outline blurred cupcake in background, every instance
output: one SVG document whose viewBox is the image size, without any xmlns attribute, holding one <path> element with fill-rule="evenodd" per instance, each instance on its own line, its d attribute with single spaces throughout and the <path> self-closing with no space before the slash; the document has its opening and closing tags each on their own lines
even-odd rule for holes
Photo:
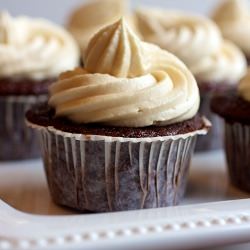
<svg viewBox="0 0 250 250">
<path fill-rule="evenodd" d="M 79 52 L 76 44 L 70 34 L 63 29 L 45 20 L 25 17 L 12 17 L 5 11 L 0 14 L 0 122 L 0 160 L 12 160 L 32 158 L 39 156 L 39 150 L 36 137 L 33 131 L 27 128 L 24 121 L 24 115 L 27 109 L 34 104 L 47 100 L 48 87 L 58 76 L 63 71 L 74 68 L 79 62 Z"/>
<path fill-rule="evenodd" d="M 84 62 L 84 55 L 88 44 L 92 36 L 102 28 L 116 21 L 125 16 L 127 21 L 131 27 L 135 28 L 134 22 L 133 20 L 133 16 L 129 14 L 128 4 L 126 0 L 93 0 L 95 1 L 90 1 L 77 8 L 72 12 L 66 25 L 78 43 L 81 49 L 83 57 Z"/>
<path fill-rule="evenodd" d="M 225 38 L 235 43 L 244 53 L 247 59 L 249 66 L 250 64 L 250 6 L 246 0 L 225 0 L 219 5 L 212 15 L 213 20 L 215 21 L 221 30 L 222 33 Z"/>
<path fill-rule="evenodd" d="M 232 184 L 239 188 L 248 192 L 250 192 L 250 184 L 249 180 L 250 178 L 250 147 L 250 67 L 245 77 L 241 80 L 237 90 L 229 90 L 219 94 L 214 97 L 212 101 L 212 110 L 220 116 L 225 120 L 225 147 L 226 157 L 228 165 L 229 170 L 229 174 Z"/>
<path fill-rule="evenodd" d="M 221 122 L 210 110 L 210 101 L 212 93 L 223 91 L 229 87 L 234 86 L 244 74 L 246 70 L 246 61 L 244 56 L 240 49 L 230 42 L 223 39 L 220 31 L 215 23 L 207 18 L 179 11 L 162 10 L 147 8 L 141 8 L 136 11 L 135 15 L 138 27 L 144 40 L 149 42 L 154 43 L 178 56 L 188 67 L 194 75 L 198 83 L 201 95 L 201 103 L 199 112 L 205 115 L 212 122 L 213 126 L 208 136 L 203 138 L 199 138 L 197 144 L 197 151 L 204 151 L 222 148 L 222 126 Z"/>
<path fill-rule="evenodd" d="M 59 80 L 51 85 L 49 103 L 35 107 L 27 112 L 27 119 L 30 125 L 41 134 L 43 157 L 51 195 L 58 204 L 72 207 L 76 209 L 102 212 L 151 208 L 169 206 L 178 204 L 184 193 L 187 180 L 188 171 L 197 136 L 206 134 L 211 124 L 197 113 L 200 99 L 197 84 L 192 74 L 178 58 L 155 45 L 143 42 L 139 39 L 123 19 L 122 19 L 102 29 L 91 39 L 85 54 L 85 67 L 61 74 Z"/>
</svg>

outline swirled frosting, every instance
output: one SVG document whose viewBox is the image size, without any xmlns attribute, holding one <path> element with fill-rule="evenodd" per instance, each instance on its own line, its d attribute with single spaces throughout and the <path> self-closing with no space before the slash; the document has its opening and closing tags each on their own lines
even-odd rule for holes
<svg viewBox="0 0 250 250">
<path fill-rule="evenodd" d="M 117 22 L 104 28 L 95 35 L 90 42 L 86 53 L 85 68 L 67 72 L 61 75 L 58 81 L 51 86 L 49 104 L 56 109 L 56 116 L 63 116 L 77 123 L 101 123 L 114 126 L 141 127 L 153 125 L 164 125 L 179 122 L 193 117 L 197 112 L 199 105 L 199 93 L 196 81 L 191 73 L 182 62 L 173 55 L 165 51 L 154 45 L 142 42 L 127 25 L 123 19 Z"/>
<path fill-rule="evenodd" d="M 214 20 L 220 28 L 224 37 L 230 40 L 240 47 L 245 54 L 250 57 L 250 7 L 247 2 L 248 1 L 242 0 L 226 0 L 216 9 L 212 16 Z"/>
<path fill-rule="evenodd" d="M 94 34 L 104 27 L 108 25 L 113 23 L 118 20 L 123 16 L 126 16 L 126 20 L 128 21 L 130 25 L 134 27 L 133 17 L 127 13 L 127 4 L 126 0 L 97 0 L 87 3 L 78 8 L 72 13 L 70 17 L 67 25 L 69 30 L 77 41 L 82 51 L 83 59 L 85 58 L 85 52 L 87 48 L 89 42 Z"/>
<path fill-rule="evenodd" d="M 165 11 L 154 9 L 143 8 L 136 11 L 136 16 L 139 29 L 145 41 L 154 43 L 178 56 L 192 71 L 199 83 L 206 82 L 211 82 L 215 83 L 222 82 L 234 83 L 240 79 L 245 72 L 246 68 L 246 61 L 241 51 L 234 45 L 228 41 L 224 41 L 220 32 L 215 23 L 205 17 L 197 16 L 177 11 Z"/>
<path fill-rule="evenodd" d="M 240 83 L 238 87 L 238 91 L 240 96 L 245 100 L 249 102 L 250 102 L 250 68 L 249 68 L 247 73 L 242 79 L 240 82 Z"/>
<path fill-rule="evenodd" d="M 78 65 L 79 61 L 79 52 L 76 44 L 70 34 L 61 28 L 45 20 L 39 19 L 33 19 L 26 17 L 21 17 L 13 18 L 8 13 L 4 12 L 0 14 L 0 77 L 24 77 L 38 79 L 56 77 L 63 71 L 72 69 Z"/>
</svg>

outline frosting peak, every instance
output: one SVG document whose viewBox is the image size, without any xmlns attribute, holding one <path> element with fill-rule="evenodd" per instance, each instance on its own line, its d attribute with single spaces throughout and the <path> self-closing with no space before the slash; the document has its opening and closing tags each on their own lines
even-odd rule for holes
<svg viewBox="0 0 250 250">
<path fill-rule="evenodd" d="M 214 15 L 214 20 L 217 22 L 224 21 L 225 19 L 232 20 L 236 19 L 243 18 L 248 15 L 248 6 L 247 1 L 243 0 L 226 0 L 215 10 Z"/>
<path fill-rule="evenodd" d="M 146 73 L 146 65 L 144 53 L 141 43 L 134 33 L 128 26 L 123 18 L 118 21 L 112 25 L 98 32 L 93 38 L 89 44 L 86 53 L 85 62 L 85 66 L 88 71 L 92 73 L 96 73 L 109 74 L 118 77 L 126 77 L 130 78 L 140 76 Z"/>
<path fill-rule="evenodd" d="M 239 95 L 245 100 L 249 102 L 250 102 L 250 68 L 249 68 L 247 73 L 242 79 L 240 82 L 238 89 Z"/>
<path fill-rule="evenodd" d="M 69 31 L 72 33 L 81 48 L 82 53 L 85 61 L 85 53 L 89 42 L 94 34 L 106 26 L 112 24 L 117 21 L 123 16 L 125 16 L 127 22 L 135 29 L 134 21 L 132 16 L 128 14 L 127 1 L 125 0 L 93 0 L 84 4 L 79 8 L 74 11 L 69 19 L 68 24 Z"/>
<path fill-rule="evenodd" d="M 88 47 L 87 51 L 85 64 L 86 68 L 82 69 L 78 69 L 61 75 L 58 81 L 51 86 L 50 91 L 50 105 L 55 108 L 57 116 L 64 116 L 77 123 L 101 123 L 112 126 L 135 127 L 143 127 L 153 125 L 165 125 L 183 121 L 194 117 L 197 112 L 199 105 L 199 92 L 196 81 L 190 72 L 186 67 L 178 58 L 154 45 L 142 42 L 130 29 L 122 18 L 121 20 L 103 29 L 93 37 Z"/>
<path fill-rule="evenodd" d="M 226 0 L 217 8 L 212 16 L 213 18 L 220 28 L 224 37 L 229 40 L 235 43 L 246 55 L 250 57 L 250 7 L 247 1 L 243 0 Z"/>
</svg>

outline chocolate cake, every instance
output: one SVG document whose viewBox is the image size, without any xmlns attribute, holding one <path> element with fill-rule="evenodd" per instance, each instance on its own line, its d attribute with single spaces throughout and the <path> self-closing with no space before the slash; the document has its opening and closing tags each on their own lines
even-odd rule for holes
<svg viewBox="0 0 250 250">
<path fill-rule="evenodd" d="M 2 77 L 0 80 L 0 120 L 2 121 L 0 125 L 0 160 L 3 161 L 27 159 L 38 158 L 40 155 L 40 149 L 38 139 L 35 131 L 27 127 L 25 123 L 25 112 L 35 104 L 43 102 L 47 100 L 48 87 L 56 78 L 37 80 L 28 78 L 12 77 Z"/>
<path fill-rule="evenodd" d="M 217 94 L 216 94 L 213 98 L 211 105 L 212 110 L 220 116 L 224 118 L 227 122 L 232 123 L 242 123 L 248 125 L 250 125 L 250 103 L 241 98 L 238 94 L 236 89 L 231 89 L 223 93 Z"/>
<path fill-rule="evenodd" d="M 27 112 L 26 116 L 31 126 L 37 128 L 42 137 L 42 151 L 48 182 L 52 197 L 57 204 L 67 206 L 82 211 L 88 210 L 98 212 L 129 210 L 177 205 L 184 194 L 191 155 L 194 149 L 197 135 L 189 136 L 185 140 L 185 134 L 194 133 L 200 130 L 207 130 L 209 126 L 203 120 L 200 115 L 186 121 L 162 127 L 154 126 L 141 128 L 111 127 L 95 124 L 77 124 L 65 118 L 57 118 L 54 114 L 54 109 L 50 108 L 47 104 L 37 105 Z M 176 139 L 162 140 L 162 136 L 177 136 Z M 102 137 L 95 140 L 94 135 L 98 135 Z"/>
<path fill-rule="evenodd" d="M 40 80 L 28 78 L 12 77 L 1 77 L 0 80 L 0 96 L 7 96 L 12 95 L 16 96 L 27 95 L 38 95 L 47 94 L 49 85 L 56 80 L 56 78 L 44 79 Z"/>
<path fill-rule="evenodd" d="M 250 156 L 249 152 L 250 146 L 250 102 L 248 102 L 239 96 L 237 89 L 232 89 L 216 95 L 212 98 L 211 109 L 225 120 L 225 149 L 230 179 L 232 184 L 240 189 L 245 191 L 250 192 L 250 184 L 249 180 L 250 176 Z"/>
<path fill-rule="evenodd" d="M 50 190 L 52 197 L 56 203 L 83 211 L 106 212 L 171 206 L 179 203 L 185 191 L 190 161 L 198 135 L 206 135 L 210 125 L 197 113 L 199 102 L 199 93 L 196 81 L 189 70 L 175 57 L 157 47 L 141 42 L 126 23 L 123 18 L 100 30 L 90 42 L 87 48 L 84 68 L 79 68 L 60 75 L 59 80 L 51 85 L 50 92 L 49 104 L 38 105 L 27 112 L 26 118 L 29 126 L 33 128 L 40 134 L 43 160 Z M 168 81 L 172 81 L 172 86 L 170 90 Z"/>
<path fill-rule="evenodd" d="M 0 56 L 0 66 L 1 64 L 0 76 L 0 161 L 19 160 L 34 158 L 38 158 L 40 154 L 38 139 L 35 132 L 26 126 L 25 121 L 25 112 L 35 104 L 43 102 L 47 100 L 48 90 L 49 85 L 56 80 L 60 73 L 79 65 L 79 49 L 73 38 L 65 29 L 46 20 L 27 17 L 25 16 L 13 17 L 6 11 L 0 13 L 0 31 L 1 35 L 0 40 L 1 47 Z"/>
<path fill-rule="evenodd" d="M 122 127 L 118 127 L 106 126 L 98 124 L 77 124 L 65 118 L 55 117 L 55 112 L 53 108 L 49 107 L 47 103 L 37 105 L 27 112 L 26 116 L 29 122 L 42 126 L 52 126 L 55 128 L 64 132 L 88 135 L 99 135 L 115 137 L 134 138 L 154 137 L 167 136 L 173 136 L 183 134 L 187 134 L 194 131 L 203 129 L 207 126 L 207 128 L 210 126 L 204 124 L 204 119 L 198 114 L 193 118 L 179 123 L 173 124 L 166 126 L 152 126 L 140 128 Z"/>
</svg>

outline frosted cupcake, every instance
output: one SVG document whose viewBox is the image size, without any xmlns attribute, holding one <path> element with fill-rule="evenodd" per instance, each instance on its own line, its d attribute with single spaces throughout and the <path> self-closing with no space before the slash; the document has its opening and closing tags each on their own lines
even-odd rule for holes
<svg viewBox="0 0 250 250">
<path fill-rule="evenodd" d="M 21 17 L 13 18 L 7 13 L 1 13 L 0 16 L 0 122 L 0 160 L 12 160 L 32 158 L 39 156 L 39 150 L 36 136 L 32 130 L 27 128 L 24 121 L 24 113 L 34 104 L 47 100 L 48 87 L 58 76 L 63 71 L 73 68 L 78 65 L 79 57 L 79 53 L 76 45 L 71 36 L 65 31 L 59 27 L 47 21 L 39 19 L 31 19 L 27 17 Z"/>
<path fill-rule="evenodd" d="M 95 1 L 90 1 L 75 9 L 71 14 L 68 21 L 67 26 L 69 30 L 72 34 L 78 43 L 81 49 L 83 57 L 84 62 L 84 56 L 89 42 L 92 36 L 102 28 L 108 25 L 113 23 L 118 20 L 123 16 L 126 16 L 127 22 L 129 22 L 131 26 L 135 27 L 133 23 L 133 18 L 129 13 L 126 0 L 93 0 Z"/>
<path fill-rule="evenodd" d="M 243 0 L 226 0 L 221 3 L 214 12 L 212 16 L 213 20 L 217 23 L 223 35 L 226 39 L 230 40 L 236 44 L 244 53 L 250 65 L 250 7 L 247 1 Z"/>
<path fill-rule="evenodd" d="M 228 41 L 223 40 L 222 36 L 216 24 L 207 18 L 178 11 L 172 11 L 142 8 L 144 9 L 137 10 L 136 15 L 139 30 L 146 41 L 154 43 L 178 56 L 184 62 L 194 75 L 198 83 L 201 95 L 200 113 L 206 115 L 213 125 L 211 131 L 207 137 L 199 138 L 197 144 L 197 150 L 200 151 L 212 150 L 222 148 L 222 134 L 223 134 L 221 121 L 210 112 L 210 102 L 212 94 L 234 86 L 244 74 L 246 70 L 246 61 L 242 52 L 235 45 Z"/>
<path fill-rule="evenodd" d="M 142 42 L 127 25 L 123 19 L 99 31 L 91 40 L 86 53 L 85 68 L 81 68 L 62 74 L 57 82 L 53 83 L 50 89 L 49 105 L 37 107 L 26 113 L 29 124 L 40 133 L 43 143 L 43 157 L 51 194 L 56 203 L 78 209 L 102 212 L 138 209 L 168 206 L 178 204 L 184 193 L 190 159 L 192 155 L 197 135 L 206 135 L 209 125 L 197 113 L 199 105 L 199 92 L 195 79 L 183 63 L 171 54 L 154 45 Z"/>
<path fill-rule="evenodd" d="M 245 77 L 241 80 L 237 91 L 232 90 L 224 92 L 219 95 L 215 96 L 212 101 L 212 107 L 213 111 L 222 117 L 225 121 L 225 148 L 227 161 L 229 169 L 229 173 L 231 181 L 235 186 L 243 190 L 250 192 L 250 156 L 249 152 L 250 146 L 250 68 Z"/>
</svg>

